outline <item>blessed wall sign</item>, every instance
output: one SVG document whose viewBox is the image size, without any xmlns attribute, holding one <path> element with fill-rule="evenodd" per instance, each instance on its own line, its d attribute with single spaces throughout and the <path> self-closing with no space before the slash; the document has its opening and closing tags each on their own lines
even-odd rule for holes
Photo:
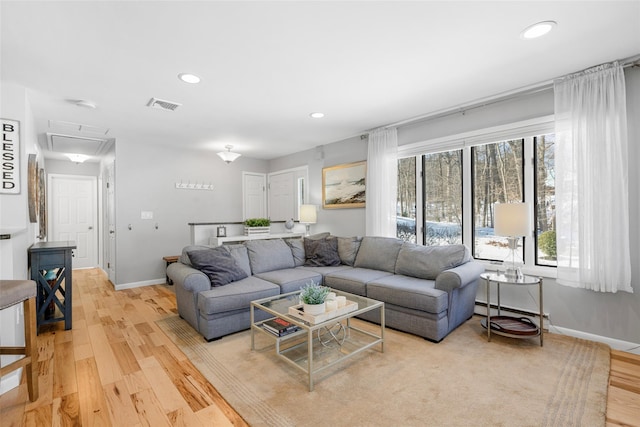
<svg viewBox="0 0 640 427">
<path fill-rule="evenodd" d="M 0 119 L 2 131 L 2 138 L 0 142 L 0 193 L 11 194 L 20 194 L 20 141 L 19 122 L 14 120 L 4 119 Z"/>
</svg>

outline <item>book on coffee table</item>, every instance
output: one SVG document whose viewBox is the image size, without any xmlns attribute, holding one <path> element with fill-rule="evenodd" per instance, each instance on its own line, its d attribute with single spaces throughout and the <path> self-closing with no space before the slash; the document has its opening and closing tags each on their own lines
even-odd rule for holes
<svg viewBox="0 0 640 427">
<path fill-rule="evenodd" d="M 299 327 L 283 319 L 279 318 L 275 318 L 266 321 L 262 324 L 263 328 L 269 332 L 273 333 L 274 335 L 281 336 L 289 334 L 298 331 Z"/>
</svg>

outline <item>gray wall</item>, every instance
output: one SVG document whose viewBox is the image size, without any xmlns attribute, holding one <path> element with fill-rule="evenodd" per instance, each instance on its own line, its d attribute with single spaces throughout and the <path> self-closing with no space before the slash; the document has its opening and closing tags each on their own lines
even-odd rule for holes
<svg viewBox="0 0 640 427">
<path fill-rule="evenodd" d="M 359 136 L 309 150 L 299 152 L 289 156 L 271 160 L 269 164 L 270 171 L 276 171 L 300 166 L 308 165 L 309 173 L 309 203 L 319 205 L 317 224 L 311 226 L 311 233 L 329 231 L 335 235 L 347 236 L 364 235 L 365 231 L 365 208 L 349 209 L 322 209 L 322 168 L 365 160 L 367 156 L 367 147 L 366 140 L 361 140 Z"/>
<path fill-rule="evenodd" d="M 632 262 L 632 285 L 636 293 L 625 293 L 609 294 L 571 288 L 559 285 L 551 278 L 544 278 L 544 305 L 552 326 L 559 327 L 634 343 L 640 343 L 640 265 L 638 261 L 640 250 L 640 227 L 637 220 L 640 214 L 640 163 L 640 68 L 627 68 L 625 72 L 627 89 L 629 151 L 630 231 Z M 399 127 L 398 132 L 399 145 L 414 143 L 553 114 L 553 91 L 547 90 L 507 101 L 493 103 L 480 108 Z M 322 167 L 366 159 L 366 143 L 358 137 L 324 146 L 325 158 L 320 160 L 316 150 L 306 151 L 270 161 L 270 170 L 309 164 L 310 188 L 313 203 L 321 203 L 321 177 Z M 351 209 L 347 210 L 320 211 L 315 231 L 329 231 L 336 235 L 348 236 L 364 234 L 364 209 Z M 504 286 L 501 295 L 503 304 L 532 311 L 537 311 L 537 294 L 533 287 L 526 292 Z M 478 300 L 486 300 L 485 289 L 482 285 L 479 290 Z"/>
<path fill-rule="evenodd" d="M 163 256 L 180 254 L 183 247 L 190 243 L 189 222 L 242 221 L 242 171 L 266 173 L 268 166 L 267 161 L 242 157 L 228 165 L 211 151 L 192 151 L 154 146 L 145 140 L 133 143 L 120 139 L 116 141 L 115 179 L 116 183 L 116 275 L 118 284 L 124 285 L 161 280 L 166 276 Z M 175 183 L 213 183 L 214 191 L 175 189 Z M 141 211 L 153 211 L 153 220 L 141 219 Z"/>
</svg>

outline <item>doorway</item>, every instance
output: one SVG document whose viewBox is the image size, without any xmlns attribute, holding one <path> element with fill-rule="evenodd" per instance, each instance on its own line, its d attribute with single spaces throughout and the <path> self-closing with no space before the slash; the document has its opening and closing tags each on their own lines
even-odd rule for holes
<svg viewBox="0 0 640 427">
<path fill-rule="evenodd" d="M 50 215 L 49 227 L 50 233 L 49 241 L 74 241 L 77 247 L 74 251 L 73 268 L 90 268 L 98 266 L 97 252 L 98 228 L 97 208 L 98 204 L 97 195 L 97 177 L 92 176 L 49 174 L 48 178 L 49 198 L 48 202 Z"/>
</svg>

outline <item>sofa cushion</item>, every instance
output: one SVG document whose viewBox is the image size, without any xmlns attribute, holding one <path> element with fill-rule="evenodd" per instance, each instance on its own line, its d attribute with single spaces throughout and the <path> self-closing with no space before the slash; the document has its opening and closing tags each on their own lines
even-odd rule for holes
<svg viewBox="0 0 640 427">
<path fill-rule="evenodd" d="M 254 275 L 265 272 L 286 268 L 293 268 L 295 265 L 292 252 L 287 244 L 281 239 L 268 239 L 264 240 L 251 240 L 246 242 L 251 269 Z"/>
<path fill-rule="evenodd" d="M 291 269 L 282 269 L 258 274 L 257 277 L 270 282 L 276 284 L 280 287 L 280 293 L 286 293 L 300 290 L 300 288 L 311 281 L 317 284 L 322 284 L 322 276 L 315 272 L 308 270 L 297 268 Z"/>
<path fill-rule="evenodd" d="M 304 246 L 303 239 L 299 238 L 292 238 L 290 239 L 286 239 L 284 240 L 290 248 L 294 259 L 294 264 L 296 267 L 304 265 L 305 261 L 305 250 Z"/>
<path fill-rule="evenodd" d="M 249 309 L 251 301 L 280 294 L 280 289 L 277 285 L 253 276 L 241 280 L 230 284 L 226 286 L 213 288 L 199 293 L 197 297 L 197 302 L 198 308 L 202 314 L 207 315 L 218 313 L 227 312 L 240 309 Z"/>
<path fill-rule="evenodd" d="M 208 249 L 188 251 L 188 255 L 193 267 L 203 272 L 209 279 L 212 286 L 223 286 L 235 281 L 240 280 L 248 276 L 244 270 L 240 267 L 228 251 L 222 247 L 217 247 Z"/>
<path fill-rule="evenodd" d="M 232 244 L 221 246 L 228 251 L 240 267 L 246 272 L 247 276 L 249 276 L 252 274 L 250 265 L 249 260 L 247 248 L 244 244 Z"/>
<path fill-rule="evenodd" d="M 353 266 L 355 261 L 356 256 L 362 240 L 362 237 L 337 237 L 338 245 L 338 252 L 341 262 L 346 265 Z"/>
<path fill-rule="evenodd" d="M 380 301 L 394 305 L 431 313 L 440 313 L 447 310 L 448 306 L 448 293 L 434 288 L 434 281 L 405 276 L 397 274 L 380 278 L 372 281 L 367 284 L 367 297 Z"/>
<path fill-rule="evenodd" d="M 305 239 L 304 241 L 305 257 L 305 266 L 336 266 L 342 264 L 338 252 L 338 242 L 336 238 L 328 238 L 326 239 L 313 240 Z"/>
<path fill-rule="evenodd" d="M 380 278 L 391 275 L 390 273 L 379 270 L 359 268 L 347 268 L 328 274 L 324 278 L 324 285 L 357 295 L 366 296 L 367 294 L 366 289 L 367 283 Z"/>
<path fill-rule="evenodd" d="M 363 238 L 354 263 L 354 267 L 381 270 L 392 273 L 395 271 L 396 259 L 404 241 L 396 238 L 378 237 L 367 237 Z"/>
<path fill-rule="evenodd" d="M 405 242 L 400 250 L 397 259 L 395 273 L 430 280 L 434 280 L 442 271 L 456 267 L 471 260 L 470 253 L 466 246 L 462 245 L 424 246 Z"/>
<path fill-rule="evenodd" d="M 202 250 L 211 249 L 211 247 L 210 246 L 198 245 L 190 245 L 183 248 L 179 261 L 181 263 L 190 266 L 192 266 L 191 262 L 188 255 L 188 252 L 198 250 Z"/>
</svg>

